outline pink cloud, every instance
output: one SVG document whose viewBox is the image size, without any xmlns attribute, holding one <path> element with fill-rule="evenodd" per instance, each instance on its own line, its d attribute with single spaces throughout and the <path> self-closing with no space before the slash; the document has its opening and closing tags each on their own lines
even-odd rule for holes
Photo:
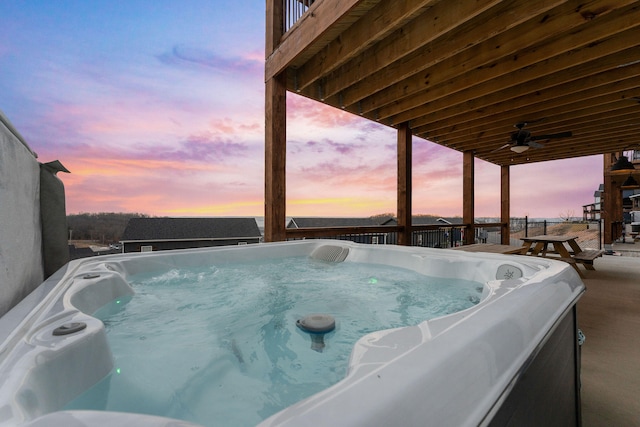
<svg viewBox="0 0 640 427">
<path fill-rule="evenodd" d="M 263 207 L 262 195 L 263 189 L 261 178 L 262 171 L 258 171 L 255 176 L 245 176 L 243 180 L 239 180 L 235 169 L 223 164 L 212 164 L 170 160 L 150 160 L 141 161 L 129 159 L 67 159 L 64 164 L 71 170 L 71 174 L 60 174 L 67 192 L 67 212 L 94 211 L 129 211 L 142 212 L 154 215 L 187 214 L 208 211 L 214 214 L 214 207 L 219 210 L 223 206 L 242 205 L 247 211 L 251 205 L 255 211 L 251 214 L 259 215 Z"/>
<path fill-rule="evenodd" d="M 241 137 L 248 133 L 252 133 L 263 135 L 263 127 L 256 122 L 252 122 L 249 118 L 249 123 L 236 121 L 226 117 L 223 119 L 211 119 L 209 122 L 210 129 L 215 132 L 230 135 Z"/>
</svg>

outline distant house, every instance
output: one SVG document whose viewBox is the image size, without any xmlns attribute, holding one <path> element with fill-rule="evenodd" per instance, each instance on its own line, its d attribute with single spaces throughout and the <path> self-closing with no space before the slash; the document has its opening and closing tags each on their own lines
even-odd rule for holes
<svg viewBox="0 0 640 427">
<path fill-rule="evenodd" d="M 447 248 L 461 243 L 461 229 L 448 226 L 462 225 L 462 218 L 458 217 L 450 218 L 441 218 L 426 216 L 413 216 L 412 225 L 438 225 L 444 228 L 436 230 L 417 231 L 413 233 L 413 240 L 412 245 L 418 246 Z M 287 228 L 316 228 L 373 226 L 390 225 L 398 225 L 396 218 L 390 216 L 388 217 L 350 218 L 299 217 L 292 218 L 287 225 Z M 357 243 L 380 244 L 397 244 L 397 232 L 377 232 L 362 234 L 347 234 L 335 237 L 336 239 L 353 241 Z"/>
<path fill-rule="evenodd" d="M 602 202 L 604 190 L 604 184 L 600 184 L 599 188 L 594 193 L 594 203 L 583 205 L 583 221 L 596 221 L 601 219 Z"/>
<path fill-rule="evenodd" d="M 261 235 L 256 222 L 254 218 L 165 218 L 131 218 L 128 223 L 120 242 L 123 248 L 123 252 L 135 252 L 179 249 L 260 243 Z"/>
<path fill-rule="evenodd" d="M 390 217 L 347 218 L 339 217 L 293 217 L 286 226 L 290 229 L 295 228 L 309 228 L 352 227 L 391 225 L 397 225 L 396 218 Z M 352 234 L 335 237 L 336 239 L 353 241 L 357 243 L 388 244 L 396 244 L 395 233 L 368 233 L 366 234 Z"/>
<path fill-rule="evenodd" d="M 68 245 L 70 260 L 72 260 L 89 257 L 97 255 L 91 248 L 87 247 L 77 247 L 72 244 Z"/>
<path fill-rule="evenodd" d="M 113 248 L 105 249 L 94 249 L 90 247 L 76 247 L 75 244 L 70 244 L 68 245 L 70 260 L 74 260 L 88 257 L 105 255 L 116 254 L 120 252 L 119 250 Z"/>
<path fill-rule="evenodd" d="M 431 216 L 412 216 L 412 225 L 416 226 L 425 225 L 438 225 L 445 228 L 435 230 L 417 231 L 413 233 L 413 246 L 444 248 L 454 247 L 460 245 L 462 241 L 462 232 L 460 228 L 454 228 L 455 225 L 462 225 L 462 217 L 452 217 L 438 218 Z M 451 228 L 446 228 L 447 225 L 453 226 Z"/>
<path fill-rule="evenodd" d="M 293 217 L 288 223 L 287 228 L 325 227 L 346 227 L 369 226 L 392 225 L 397 225 L 397 221 L 393 217 L 389 216 L 390 217 L 374 217 L 360 218 L 338 217 Z"/>
</svg>

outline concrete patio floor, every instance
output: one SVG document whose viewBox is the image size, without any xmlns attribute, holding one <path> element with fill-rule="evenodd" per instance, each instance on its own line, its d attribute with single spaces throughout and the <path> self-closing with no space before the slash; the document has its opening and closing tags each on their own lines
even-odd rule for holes
<svg viewBox="0 0 640 427">
<path fill-rule="evenodd" d="M 585 283 L 587 290 L 578 303 L 578 325 L 585 335 L 586 340 L 582 347 L 581 379 L 582 415 L 583 427 L 606 426 L 640 426 L 640 257 L 626 256 L 605 256 L 597 259 L 594 264 L 596 271 L 585 271 Z M 635 245 L 640 252 L 640 244 L 627 245 L 631 251 Z"/>
</svg>

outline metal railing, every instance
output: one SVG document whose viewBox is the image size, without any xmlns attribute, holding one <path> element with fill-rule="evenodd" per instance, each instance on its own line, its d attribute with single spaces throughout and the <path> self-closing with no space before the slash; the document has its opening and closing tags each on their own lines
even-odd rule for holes
<svg viewBox="0 0 640 427">
<path fill-rule="evenodd" d="M 555 235 L 579 235 L 578 242 L 582 249 L 602 249 L 602 229 L 600 221 L 531 221 L 525 218 L 525 237 L 533 237 L 546 234 Z"/>
<path fill-rule="evenodd" d="M 284 32 L 287 32 L 304 14 L 309 8 L 316 0 L 283 0 L 283 14 Z"/>
<path fill-rule="evenodd" d="M 286 229 L 287 240 L 312 239 L 319 238 L 326 239 L 349 240 L 357 243 L 398 245 L 401 227 L 396 226 L 363 227 L 335 227 Z M 462 245 L 466 225 L 450 225 L 444 226 L 434 225 L 412 226 L 411 246 L 442 248 L 449 248 Z"/>
<path fill-rule="evenodd" d="M 602 231 L 600 221 L 587 222 L 583 221 L 532 221 L 526 218 L 511 218 L 509 244 L 515 246 L 522 246 L 521 238 L 545 234 L 560 235 L 579 235 L 579 245 L 586 249 L 602 249 Z M 378 226 L 374 227 L 335 227 L 287 229 L 287 240 L 293 240 L 315 238 L 347 240 L 359 243 L 376 244 L 398 244 L 401 227 L 395 226 Z M 454 224 L 450 225 L 424 225 L 412 227 L 411 246 L 438 248 L 450 248 L 464 245 L 465 239 L 465 233 L 469 233 L 469 227 L 464 224 Z M 474 228 L 474 235 L 470 242 L 475 243 L 487 243 L 502 244 L 502 228 L 500 223 L 475 223 Z"/>
</svg>

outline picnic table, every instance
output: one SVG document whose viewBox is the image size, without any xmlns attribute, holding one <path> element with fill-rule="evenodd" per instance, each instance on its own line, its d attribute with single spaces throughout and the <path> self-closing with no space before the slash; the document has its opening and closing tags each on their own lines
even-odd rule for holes
<svg viewBox="0 0 640 427">
<path fill-rule="evenodd" d="M 581 271 L 578 269 L 577 264 L 582 264 L 587 270 L 595 270 L 593 263 L 596 258 L 602 256 L 604 250 L 583 250 L 577 242 L 577 236 L 571 236 L 539 235 L 539 236 L 520 238 L 523 242 L 523 254 L 527 255 L 554 258 L 570 263 L 582 277 L 584 277 Z"/>
</svg>

